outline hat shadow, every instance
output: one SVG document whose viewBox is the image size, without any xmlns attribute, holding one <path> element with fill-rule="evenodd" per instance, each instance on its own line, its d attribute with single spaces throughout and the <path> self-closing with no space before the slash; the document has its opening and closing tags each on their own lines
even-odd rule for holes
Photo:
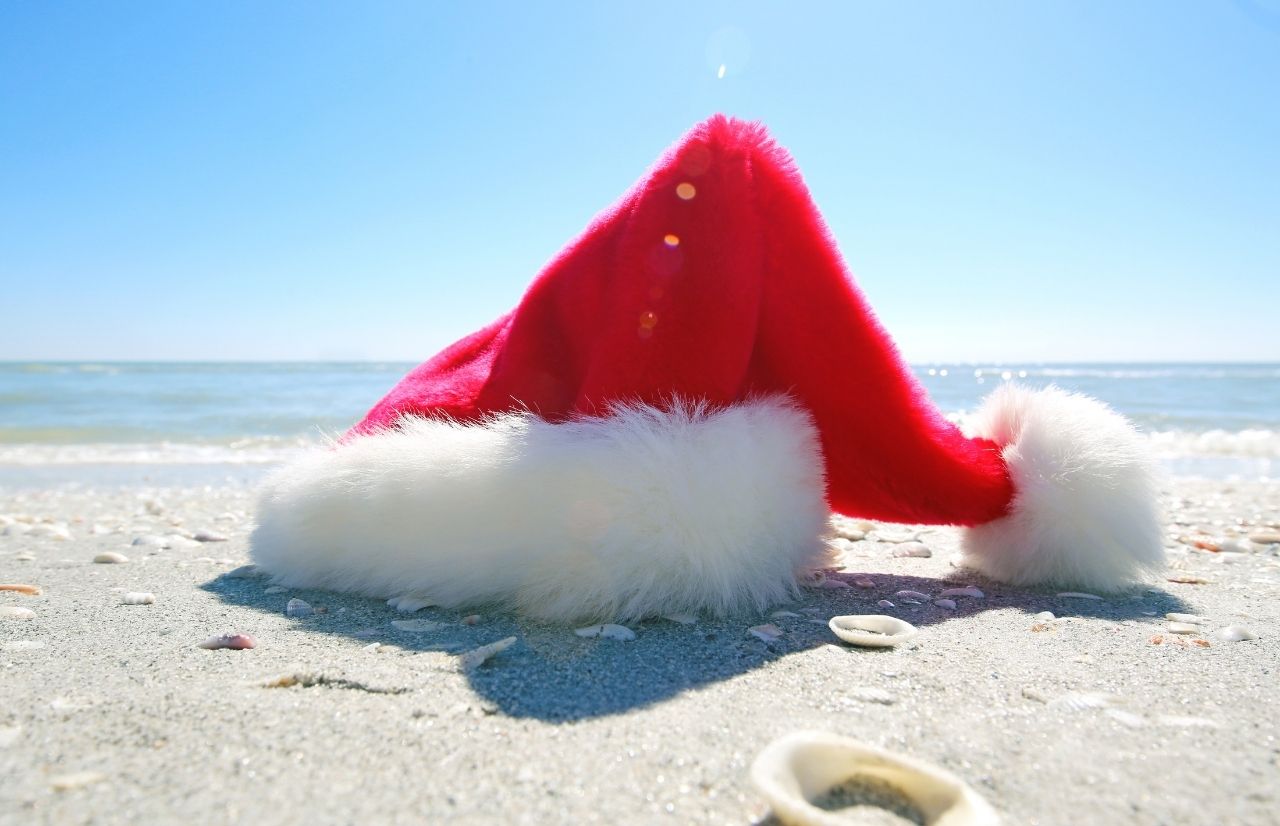
<svg viewBox="0 0 1280 826">
<path fill-rule="evenodd" d="M 409 653 L 434 651 L 460 654 L 507 637 L 517 637 L 516 644 L 466 675 L 485 712 L 550 721 L 573 721 L 623 713 L 744 674 L 792 654 L 827 645 L 845 648 L 879 667 L 896 649 L 867 649 L 844 645 L 827 627 L 829 617 L 852 614 L 888 614 L 924 629 L 985 612 L 1010 610 L 1029 615 L 1051 610 L 1056 616 L 1117 621 L 1150 621 L 1154 631 L 1166 612 L 1190 610 L 1182 600 L 1164 590 L 1149 590 L 1102 600 L 1061 597 L 1054 592 L 995 585 L 964 571 L 964 580 L 879 573 L 857 575 L 845 572 L 839 578 L 870 577 L 874 588 L 805 589 L 800 599 L 764 612 L 712 619 L 700 616 L 692 625 L 659 618 L 631 624 L 635 640 L 579 637 L 572 627 L 533 622 L 505 611 L 479 609 L 482 619 L 472 626 L 460 621 L 466 612 L 427 608 L 408 616 L 377 600 L 320 590 L 292 589 L 285 593 L 263 594 L 267 580 L 234 578 L 224 574 L 200 586 L 224 602 L 279 616 L 288 598 L 299 597 L 328 611 L 293 621 L 310 633 L 347 638 L 363 645 L 378 642 Z M 907 589 L 932 595 L 965 584 L 976 584 L 987 594 L 983 599 L 957 597 L 954 610 L 927 603 L 908 605 L 893 594 Z M 438 628 L 422 634 L 395 629 L 392 620 L 421 619 L 442 623 Z M 775 623 L 784 633 L 772 643 L 755 638 L 746 629 L 764 623 Z M 893 609 L 876 606 L 883 598 L 897 603 Z"/>
</svg>

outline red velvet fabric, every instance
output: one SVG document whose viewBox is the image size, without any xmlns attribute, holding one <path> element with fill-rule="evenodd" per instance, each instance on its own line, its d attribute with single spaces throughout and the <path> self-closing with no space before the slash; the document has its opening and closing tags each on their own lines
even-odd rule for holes
<svg viewBox="0 0 1280 826">
<path fill-rule="evenodd" d="M 973 525 L 1001 517 L 1014 492 L 995 444 L 965 438 L 931 403 L 858 291 L 790 157 L 760 126 L 717 115 L 693 128 L 618 202 L 599 216 L 537 276 L 516 309 L 410 372 L 348 436 L 394 426 L 399 416 L 445 414 L 465 421 L 524 407 L 552 421 L 575 415 L 606 415 L 611 402 L 638 400 L 660 405 L 677 396 L 727 405 L 767 393 L 786 393 L 812 412 L 824 448 L 830 505 L 838 512 L 891 521 Z"/>
</svg>

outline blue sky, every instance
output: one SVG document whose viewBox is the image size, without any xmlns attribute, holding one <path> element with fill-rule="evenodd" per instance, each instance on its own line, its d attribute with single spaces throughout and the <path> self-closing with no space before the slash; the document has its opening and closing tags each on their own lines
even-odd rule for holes
<svg viewBox="0 0 1280 826">
<path fill-rule="evenodd" d="M 793 153 L 862 288 L 910 360 L 1280 360 L 1280 53 L 1278 0 L 923 3 L 432 3 L 224 2 L 0 3 L 0 359 L 422 359 L 511 307 L 539 268 L 694 122 L 717 111 L 763 120 Z"/>
</svg>

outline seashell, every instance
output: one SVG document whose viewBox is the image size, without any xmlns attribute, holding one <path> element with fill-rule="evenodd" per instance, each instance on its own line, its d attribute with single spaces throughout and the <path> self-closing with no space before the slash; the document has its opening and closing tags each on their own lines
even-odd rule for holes
<svg viewBox="0 0 1280 826">
<path fill-rule="evenodd" d="M 414 633 L 422 633 L 434 631 L 441 627 L 444 623 L 425 619 L 416 619 L 412 620 L 395 620 L 391 621 L 391 625 L 397 629 L 402 631 Z"/>
<path fill-rule="evenodd" d="M 907 541 L 898 545 L 892 552 L 892 556 L 896 558 L 928 558 L 932 556 L 932 552 L 925 544 L 915 541 Z"/>
<path fill-rule="evenodd" d="M 291 617 L 299 618 L 309 616 L 314 613 L 312 606 L 308 603 L 301 599 L 293 598 L 288 601 L 285 610 L 285 615 Z"/>
<path fill-rule="evenodd" d="M 955 601 L 950 599 L 943 599 L 942 598 L 934 600 L 934 604 L 939 607 L 950 610 L 956 609 L 957 605 Z"/>
<path fill-rule="evenodd" d="M 858 577 L 853 580 L 853 585 L 859 588 L 866 589 L 870 589 L 876 587 L 876 583 L 871 579 L 867 577 Z"/>
<path fill-rule="evenodd" d="M 663 615 L 662 618 L 672 622 L 684 625 L 689 625 L 697 623 L 697 617 L 692 614 L 675 613 Z"/>
<path fill-rule="evenodd" d="M 774 624 L 763 624 L 748 628 L 747 633 L 767 643 L 775 642 L 782 636 L 784 632 Z"/>
<path fill-rule="evenodd" d="M 90 771 L 83 771 L 52 776 L 49 781 L 50 787 L 56 791 L 67 791 L 98 783 L 107 779 L 106 775 L 100 772 Z"/>
<path fill-rule="evenodd" d="M 829 621 L 828 626 L 840 639 L 851 644 L 866 647 L 892 647 L 903 643 L 916 636 L 917 630 L 913 625 L 897 618 L 881 615 L 846 615 L 834 617 Z"/>
<path fill-rule="evenodd" d="M 383 647 L 383 643 L 375 642 L 370 644 L 363 647 L 362 650 L 371 653 L 379 653 Z"/>
<path fill-rule="evenodd" d="M 901 601 L 908 604 L 919 604 L 932 599 L 929 595 L 918 591 L 910 590 L 900 590 L 893 595 Z"/>
<path fill-rule="evenodd" d="M 1219 551 L 1225 553 L 1232 553 L 1237 554 L 1253 552 L 1254 548 L 1249 540 L 1244 540 L 1237 538 L 1228 538 L 1219 543 Z"/>
<path fill-rule="evenodd" d="M 406 613 L 413 613 L 428 607 L 434 607 L 435 603 L 431 600 L 424 598 L 405 595 L 387 600 L 387 604 L 398 611 Z"/>
<path fill-rule="evenodd" d="M 154 604 L 155 600 L 155 594 L 148 592 L 128 592 L 122 595 L 122 604 L 127 605 L 145 605 Z"/>
<path fill-rule="evenodd" d="M 1176 574 L 1165 578 L 1170 582 L 1182 584 L 1211 584 L 1211 580 L 1197 575 L 1185 574 Z"/>
<path fill-rule="evenodd" d="M 192 538 L 196 541 L 202 543 L 215 542 L 223 542 L 228 541 L 229 537 L 223 534 L 207 530 L 196 531 Z"/>
<path fill-rule="evenodd" d="M 843 525 L 833 525 L 833 534 L 838 538 L 844 539 L 853 542 L 861 541 L 866 537 L 866 532 L 856 527 Z"/>
<path fill-rule="evenodd" d="M 28 621 L 35 618 L 35 612 L 31 609 L 23 607 L 9 606 L 0 607 L 0 620 Z"/>
<path fill-rule="evenodd" d="M 1166 619 L 1176 622 L 1195 624 L 1203 624 L 1207 620 L 1197 615 L 1173 612 L 1166 613 Z"/>
<path fill-rule="evenodd" d="M 1035 619 L 1042 621 L 1050 621 L 1056 619 L 1055 615 L 1049 611 L 1044 611 L 1035 615 Z"/>
<path fill-rule="evenodd" d="M 249 635 L 241 633 L 225 634 L 212 637 L 200 643 L 198 647 L 211 650 L 225 649 L 238 650 L 251 649 L 256 647 L 256 640 Z"/>
<path fill-rule="evenodd" d="M 288 589 L 282 586 L 277 585 L 273 585 L 264 589 L 263 594 L 268 595 L 286 592 Z"/>
<path fill-rule="evenodd" d="M 248 579 L 262 577 L 266 575 L 256 564 L 247 564 L 236 568 L 228 572 L 225 577 L 235 579 Z"/>
<path fill-rule="evenodd" d="M 940 594 L 941 597 L 967 597 L 977 599 L 981 599 L 985 598 L 985 592 L 974 586 L 970 585 L 957 588 L 950 588 L 943 590 Z"/>
<path fill-rule="evenodd" d="M 896 607 L 894 603 L 886 599 L 877 601 L 877 606 L 883 608 L 894 608 Z"/>
<path fill-rule="evenodd" d="M 991 805 L 956 775 L 923 761 L 899 755 L 850 739 L 823 732 L 802 731 L 789 734 L 772 742 L 758 755 L 751 768 L 751 780 L 772 808 L 774 816 L 783 824 L 805 826 L 828 826 L 845 821 L 811 802 L 835 787 L 857 778 L 892 784 L 920 814 L 924 822 L 957 826 L 997 826 L 999 819 Z"/>
<path fill-rule="evenodd" d="M 1176 622 L 1169 622 L 1166 627 L 1166 630 L 1175 634 L 1188 634 L 1197 633 L 1201 630 L 1197 625 L 1188 623 Z"/>
<path fill-rule="evenodd" d="M 465 653 L 459 657 L 459 664 L 465 670 L 471 670 L 480 666 L 497 654 L 503 652 L 514 644 L 518 640 L 514 635 L 477 648 Z"/>
<path fill-rule="evenodd" d="M 1060 592 L 1056 594 L 1057 597 L 1062 598 L 1085 599 L 1102 601 L 1103 597 L 1093 594 L 1082 592 L 1076 592 L 1070 591 L 1068 592 Z"/>
<path fill-rule="evenodd" d="M 1280 544 L 1280 532 L 1258 532 L 1247 535 L 1250 542 L 1261 545 L 1269 545 Z"/>
<path fill-rule="evenodd" d="M 38 586 L 27 584 L 0 584 L 0 591 L 6 591 L 19 593 L 32 596 L 41 595 L 42 589 Z"/>
<path fill-rule="evenodd" d="M 28 552 L 24 552 L 18 554 L 14 557 L 15 561 L 34 561 L 35 557 L 34 555 Z"/>
<path fill-rule="evenodd" d="M 70 540 L 72 536 L 64 523 L 56 523 L 52 524 L 39 524 L 32 526 L 27 533 L 32 536 L 39 536 L 48 537 L 56 540 L 63 541 Z"/>
<path fill-rule="evenodd" d="M 603 624 L 601 628 L 599 636 L 622 641 L 630 641 L 636 638 L 635 632 L 624 626 L 616 624 Z"/>
<path fill-rule="evenodd" d="M 896 702 L 895 696 L 883 689 L 875 687 L 862 687 L 853 689 L 849 693 L 849 697 L 856 700 L 886 705 L 890 705 Z"/>
<path fill-rule="evenodd" d="M 785 610 L 774 611 L 770 616 L 772 618 L 800 618 L 800 615 L 794 612 Z"/>
<path fill-rule="evenodd" d="M 127 563 L 129 560 L 127 556 L 116 552 L 105 552 L 97 555 L 93 558 L 93 563 L 104 564 L 116 564 Z"/>
<path fill-rule="evenodd" d="M 1237 642 L 1257 639 L 1257 635 L 1247 628 L 1241 625 L 1230 625 L 1216 631 L 1216 636 L 1228 642 Z"/>
</svg>

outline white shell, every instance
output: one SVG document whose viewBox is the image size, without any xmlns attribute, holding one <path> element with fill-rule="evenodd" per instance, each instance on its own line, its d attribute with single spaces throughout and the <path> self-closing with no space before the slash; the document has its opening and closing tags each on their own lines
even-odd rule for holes
<svg viewBox="0 0 1280 826">
<path fill-rule="evenodd" d="M 1257 639 L 1257 635 L 1247 628 L 1240 625 L 1229 625 L 1219 630 L 1216 634 L 1219 638 L 1231 642 L 1236 642 Z"/>
<path fill-rule="evenodd" d="M 1082 592 L 1060 592 L 1055 595 L 1060 598 L 1069 598 L 1093 600 L 1103 600 L 1103 597 L 1093 594 Z"/>
<path fill-rule="evenodd" d="M 941 597 L 968 597 L 978 599 L 986 598 L 984 592 L 978 588 L 970 585 L 962 587 L 945 589 L 940 594 Z"/>
<path fill-rule="evenodd" d="M 909 623 L 893 617 L 881 615 L 846 615 L 834 617 L 829 621 L 828 626 L 840 639 L 851 644 L 866 647 L 893 647 L 909 640 L 916 635 L 917 629 Z"/>
<path fill-rule="evenodd" d="M 809 802 L 832 788 L 852 779 L 862 777 L 891 784 L 909 800 L 928 823 L 940 826 L 995 826 L 1000 822 L 997 813 L 981 796 L 956 775 L 919 760 L 899 755 L 850 739 L 823 732 L 802 731 L 786 735 L 770 744 L 758 755 L 751 768 L 751 780 L 771 806 L 777 819 L 788 826 L 835 826 L 850 822 L 837 813 L 821 809 Z"/>
<path fill-rule="evenodd" d="M 939 607 L 950 610 L 956 609 L 957 605 L 955 601 L 950 599 L 940 599 L 942 598 L 934 600 L 934 604 Z"/>
<path fill-rule="evenodd" d="M 496 654 L 500 653 L 513 645 L 518 640 L 514 635 L 487 645 L 481 646 L 460 656 L 459 663 L 464 670 L 471 670 L 481 665 Z"/>
<path fill-rule="evenodd" d="M 1195 624 L 1201 624 L 1207 621 L 1206 619 L 1197 615 L 1173 612 L 1166 613 L 1166 619 L 1176 622 Z"/>
<path fill-rule="evenodd" d="M 0 619 L 11 620 L 32 620 L 35 616 L 35 612 L 29 608 L 12 606 L 4 606 L 0 608 Z"/>
<path fill-rule="evenodd" d="M 925 544 L 915 541 L 909 541 L 899 544 L 893 551 L 891 556 L 901 558 L 928 558 L 932 556 L 932 552 Z"/>
<path fill-rule="evenodd" d="M 747 633 L 767 643 L 776 641 L 785 633 L 777 626 L 773 624 L 763 624 L 748 628 Z"/>
<path fill-rule="evenodd" d="M 1179 634 L 1191 634 L 1199 632 L 1200 628 L 1196 624 L 1177 622 L 1169 622 L 1166 627 L 1170 633 Z"/>
<path fill-rule="evenodd" d="M 154 604 L 156 599 L 154 594 L 149 592 L 128 592 L 122 595 L 122 604 L 127 605 L 145 605 Z"/>
<path fill-rule="evenodd" d="M 1050 621 L 1056 618 L 1052 611 L 1043 611 L 1035 615 L 1035 619 L 1042 621 Z"/>
<path fill-rule="evenodd" d="M 635 632 L 624 626 L 616 624 L 603 624 L 600 629 L 599 636 L 622 641 L 627 641 L 634 640 L 636 636 Z"/>
<path fill-rule="evenodd" d="M 309 616 L 314 613 L 311 605 L 303 600 L 297 598 L 293 598 L 288 601 L 285 610 L 286 616 L 299 618 Z"/>
<path fill-rule="evenodd" d="M 896 607 L 894 603 L 886 599 L 882 599 L 877 602 L 877 606 L 885 609 L 892 608 Z"/>
<path fill-rule="evenodd" d="M 387 600 L 387 604 L 400 612 L 409 613 L 413 613 L 428 607 L 434 607 L 435 603 L 429 599 L 405 595 Z"/>
<path fill-rule="evenodd" d="M 105 552 L 97 555 L 93 558 L 93 563 L 106 564 L 114 564 L 127 563 L 129 560 L 127 556 L 116 552 Z"/>
</svg>

